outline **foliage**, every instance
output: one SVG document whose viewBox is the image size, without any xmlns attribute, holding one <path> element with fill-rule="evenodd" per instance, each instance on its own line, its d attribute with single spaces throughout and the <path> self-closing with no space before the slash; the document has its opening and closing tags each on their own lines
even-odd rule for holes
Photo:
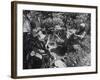
<svg viewBox="0 0 100 80">
<path fill-rule="evenodd" d="M 91 36 L 90 29 L 91 31 L 90 25 L 91 19 L 91 15 L 87 13 L 78 13 L 62 12 L 58 12 L 34 11 L 30 11 L 24 10 L 24 16 L 28 18 L 30 22 L 30 26 L 31 30 L 29 33 L 34 37 L 30 37 L 30 42 L 33 42 L 31 46 L 33 46 L 33 50 L 32 50 L 29 52 L 34 51 L 34 48 L 36 48 L 36 50 L 35 52 L 40 54 L 41 55 L 43 59 L 42 58 L 42 63 L 43 63 L 41 67 L 43 68 L 46 67 L 55 67 L 57 63 L 56 64 L 55 58 L 59 58 L 58 59 L 63 61 L 64 65 L 65 63 L 67 67 L 85 66 L 90 66 L 91 62 L 90 55 L 91 50 L 90 49 L 90 45 L 91 41 L 90 40 Z M 86 35 L 81 38 L 81 36 L 82 36 L 85 31 Z M 44 51 L 43 55 L 41 51 L 39 53 L 39 50 L 44 50 Z M 83 28 L 84 26 L 81 26 L 81 24 L 85 24 L 85 28 Z M 46 58 L 47 57 L 50 59 L 46 60 Z M 36 25 L 31 25 L 34 23 Z M 76 33 L 81 33 L 77 35 Z M 33 40 L 36 38 L 37 38 L 37 40 Z M 43 56 L 44 54 L 48 56 Z M 27 53 L 27 55 L 29 54 L 31 53 Z M 36 34 L 35 36 L 33 35 Z M 57 61 L 60 62 L 62 61 Z M 69 38 L 68 36 L 69 34 Z M 79 35 L 80 37 L 78 37 Z M 27 44 L 26 42 L 25 44 Z M 29 57 L 28 59 L 30 59 Z M 26 12 L 28 13 L 25 13 Z M 82 27 L 82 30 L 81 29 Z"/>
</svg>

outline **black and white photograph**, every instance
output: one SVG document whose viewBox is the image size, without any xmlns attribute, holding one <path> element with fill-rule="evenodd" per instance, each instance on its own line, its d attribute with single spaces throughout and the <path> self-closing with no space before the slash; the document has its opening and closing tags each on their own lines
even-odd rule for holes
<svg viewBox="0 0 100 80">
<path fill-rule="evenodd" d="M 71 75 L 88 74 L 97 73 L 97 7 L 95 6 L 74 5 L 64 4 L 41 3 L 29 2 L 18 2 L 14 1 L 16 2 L 12 2 L 12 51 L 12 75 L 14 78 L 35 77 L 56 76 Z"/>
<path fill-rule="evenodd" d="M 27 69 L 46 68 L 56 68 L 71 67 L 86 66 L 90 66 L 91 64 L 91 39 L 91 14 L 87 13 L 79 13 L 61 12 L 42 11 L 27 10 L 23 10 L 23 69 Z"/>
</svg>

